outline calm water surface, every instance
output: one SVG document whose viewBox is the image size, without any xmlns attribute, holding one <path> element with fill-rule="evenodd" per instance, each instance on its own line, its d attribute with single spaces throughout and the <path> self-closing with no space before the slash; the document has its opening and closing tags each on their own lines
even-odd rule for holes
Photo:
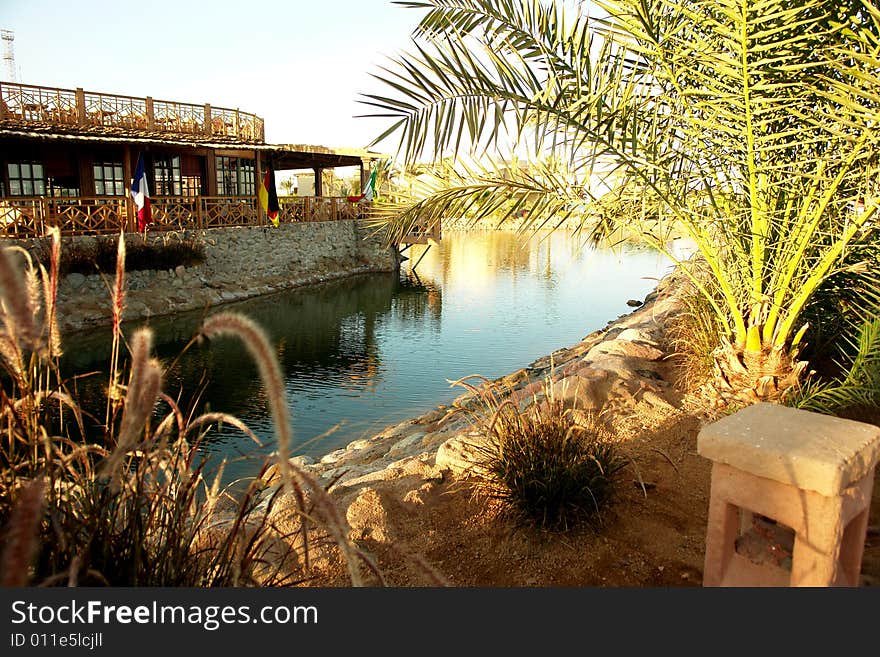
<svg viewBox="0 0 880 657">
<path fill-rule="evenodd" d="M 560 231 L 540 241 L 494 232 L 447 232 L 440 246 L 411 248 L 399 275 L 368 275 L 237 303 L 228 307 L 248 314 L 266 329 L 279 354 L 293 421 L 296 453 L 319 457 L 358 438 L 370 436 L 387 426 L 424 412 L 463 393 L 448 382 L 473 373 L 495 378 L 513 371 L 558 348 L 568 346 L 628 310 L 627 299 L 642 299 L 671 267 L 664 257 L 645 248 L 625 247 L 616 251 L 580 248 L 573 237 Z M 226 469 L 229 478 L 254 474 L 259 455 L 272 449 L 273 432 L 256 369 L 239 343 L 231 338 L 191 347 L 177 358 L 200 324 L 200 312 L 151 320 L 156 336 L 158 355 L 170 368 L 164 389 L 173 397 L 180 395 L 182 406 L 229 412 L 244 421 L 267 445 L 261 452 L 234 428 L 211 429 L 205 446 L 210 452 L 238 458 Z M 67 371 L 107 371 L 109 331 L 93 331 L 68 342 Z M 79 381 L 80 395 L 97 401 L 106 373 Z M 411 265 L 425 253 L 414 274 Z"/>
</svg>

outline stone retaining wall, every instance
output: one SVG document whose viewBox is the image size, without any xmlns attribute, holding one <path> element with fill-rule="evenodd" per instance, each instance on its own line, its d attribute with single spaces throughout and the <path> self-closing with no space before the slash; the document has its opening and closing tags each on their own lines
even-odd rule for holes
<svg viewBox="0 0 880 657">
<path fill-rule="evenodd" d="M 148 235 L 147 240 L 152 243 L 195 238 L 205 244 L 206 261 L 198 265 L 166 270 L 145 270 L 128 272 L 125 320 L 136 320 L 188 310 L 198 309 L 307 284 L 321 282 L 359 273 L 394 271 L 398 265 L 396 250 L 379 245 L 358 221 L 345 221 L 286 224 L 279 227 L 236 227 L 185 231 Z M 61 279 L 58 292 L 59 325 L 62 331 L 73 331 L 110 323 L 110 299 L 108 285 L 112 285 L 112 275 L 85 275 L 73 273 Z M 100 237 L 83 236 L 64 239 L 62 248 L 88 249 Z M 11 242 L 34 253 L 47 252 L 47 238 Z M 128 243 L 144 239 L 138 235 L 127 235 Z"/>
</svg>

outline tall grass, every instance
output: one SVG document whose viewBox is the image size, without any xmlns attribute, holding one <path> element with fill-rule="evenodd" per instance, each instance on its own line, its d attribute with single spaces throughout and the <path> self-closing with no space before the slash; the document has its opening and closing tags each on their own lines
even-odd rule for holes
<svg viewBox="0 0 880 657">
<path fill-rule="evenodd" d="M 537 398 L 523 410 L 508 398 L 494 385 L 476 387 L 462 379 L 456 383 L 474 392 L 482 402 L 470 412 L 486 441 L 476 443 L 477 461 L 474 470 L 477 492 L 500 505 L 503 512 L 520 522 L 553 531 L 564 531 L 578 525 L 599 528 L 603 520 L 602 515 L 613 499 L 616 475 L 625 465 L 612 440 L 597 422 L 576 421 L 574 413 L 554 397 L 551 380 L 544 383 L 542 399 Z"/>
<path fill-rule="evenodd" d="M 208 318 L 201 332 L 208 337 L 228 331 L 239 335 L 257 359 L 271 405 L 279 442 L 277 458 L 283 486 L 270 484 L 267 463 L 242 493 L 220 485 L 225 461 L 209 479 L 199 444 L 210 425 L 223 420 L 254 436 L 241 421 L 221 413 L 185 414 L 162 390 L 163 367 L 152 355 L 152 333 L 147 329 L 136 330 L 127 346 L 120 323 L 125 302 L 125 244 L 120 236 L 112 294 L 113 340 L 103 433 L 90 437 L 84 429 L 83 411 L 69 392 L 57 365 L 61 347 L 54 316 L 60 257 L 60 237 L 55 231 L 48 269 L 34 265 L 20 249 L 0 249 L 0 318 L 0 365 L 6 373 L 0 395 L 0 570 L 6 585 L 246 586 L 253 585 L 294 585 L 313 577 L 309 553 L 326 546 L 347 562 L 352 584 L 359 584 L 362 556 L 348 541 L 348 525 L 318 481 L 287 461 L 290 427 L 276 357 L 260 329 L 244 317 L 227 313 Z M 121 365 L 126 348 L 130 359 L 127 377 Z M 290 516 L 301 519 L 295 532 L 288 529 Z M 157 411 L 160 399 L 170 408 L 163 416 Z"/>
</svg>

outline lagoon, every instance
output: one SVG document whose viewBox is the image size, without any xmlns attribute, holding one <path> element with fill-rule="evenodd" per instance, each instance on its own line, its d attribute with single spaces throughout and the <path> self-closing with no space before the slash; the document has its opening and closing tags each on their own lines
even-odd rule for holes
<svg viewBox="0 0 880 657">
<path fill-rule="evenodd" d="M 613 249 L 582 246 L 573 234 L 560 231 L 530 239 L 503 231 L 446 231 L 438 247 L 413 246 L 398 274 L 372 274 L 266 296 L 224 306 L 248 314 L 266 329 L 279 355 L 293 421 L 294 441 L 292 455 L 308 455 L 316 459 L 357 439 L 370 437 L 386 427 L 450 402 L 464 391 L 449 382 L 475 373 L 491 379 L 510 373 L 561 347 L 569 346 L 629 310 L 626 300 L 643 298 L 672 267 L 667 258 L 647 247 L 628 245 Z M 232 338 L 184 347 L 197 332 L 203 313 L 193 312 L 149 321 L 156 334 L 157 354 L 167 368 L 165 390 L 186 409 L 224 411 L 244 421 L 265 443 L 261 450 L 232 426 L 210 429 L 202 448 L 210 455 L 229 457 L 226 479 L 255 475 L 263 454 L 273 450 L 273 430 L 256 370 L 243 348 Z M 69 340 L 63 367 L 67 373 L 100 372 L 75 383 L 86 406 L 100 407 L 100 388 L 106 385 L 109 330 L 94 330 Z M 137 326 L 125 326 L 126 335 Z"/>
</svg>

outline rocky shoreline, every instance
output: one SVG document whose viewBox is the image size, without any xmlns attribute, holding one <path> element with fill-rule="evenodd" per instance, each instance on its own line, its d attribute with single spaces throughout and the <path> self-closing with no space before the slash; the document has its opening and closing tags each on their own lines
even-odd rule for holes
<svg viewBox="0 0 880 657">
<path fill-rule="evenodd" d="M 482 439 L 467 411 L 480 404 L 479 395 L 469 391 L 458 397 L 451 405 L 438 407 L 420 416 L 389 427 L 370 438 L 358 440 L 315 461 L 309 457 L 294 457 L 291 462 L 314 475 L 331 493 L 345 512 L 354 540 L 368 539 L 384 541 L 389 504 L 419 505 L 424 496 L 445 479 L 465 477 L 474 464 L 474 445 Z M 526 367 L 493 381 L 509 398 L 523 407 L 540 398 L 544 384 L 551 383 L 554 396 L 573 408 L 607 414 L 636 413 L 645 406 L 653 412 L 675 412 L 672 385 L 661 373 L 664 327 L 670 318 L 681 312 L 682 305 L 675 295 L 677 284 L 673 274 L 663 279 L 637 310 L 611 321 L 576 344 L 538 359 Z"/>
</svg>

